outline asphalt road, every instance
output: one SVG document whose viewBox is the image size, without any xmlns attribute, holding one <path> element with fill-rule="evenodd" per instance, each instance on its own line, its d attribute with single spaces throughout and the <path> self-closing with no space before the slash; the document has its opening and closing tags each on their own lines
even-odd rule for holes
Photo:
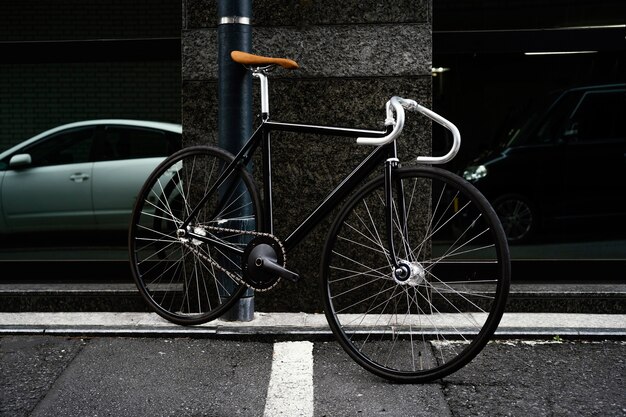
<svg viewBox="0 0 626 417">
<path fill-rule="evenodd" d="M 0 338 L 0 416 L 272 416 L 276 415 L 305 416 L 626 416 L 626 342 L 622 340 L 500 340 L 490 343 L 474 361 L 458 372 L 440 381 L 423 385 L 397 385 L 378 378 L 361 369 L 332 341 L 300 342 L 280 342 L 282 348 L 291 349 L 293 343 L 311 347 L 311 367 L 299 368 L 279 354 L 278 343 L 249 340 L 225 340 L 221 338 L 174 338 L 94 337 L 90 338 L 37 335 L 5 335 Z M 288 369 L 281 378 L 277 369 L 281 367 Z M 295 358 L 306 357 L 308 353 L 298 353 Z"/>
</svg>

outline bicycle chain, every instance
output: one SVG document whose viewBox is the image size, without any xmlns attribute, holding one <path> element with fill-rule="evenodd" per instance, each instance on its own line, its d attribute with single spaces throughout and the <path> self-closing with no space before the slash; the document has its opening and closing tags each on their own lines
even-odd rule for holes
<svg viewBox="0 0 626 417">
<path fill-rule="evenodd" d="M 198 256 L 207 261 L 213 266 L 217 268 L 229 277 L 238 283 L 259 292 L 265 292 L 271 290 L 279 283 L 281 278 L 279 276 L 273 285 L 267 288 L 258 289 L 249 284 L 248 282 L 239 275 L 228 270 L 223 267 L 218 263 L 203 253 L 193 245 L 181 241 L 185 247 L 187 247 Z M 282 267 L 285 267 L 287 262 L 286 252 L 283 244 L 277 237 L 269 233 L 261 232 L 249 231 L 238 229 L 233 229 L 211 226 L 202 227 L 204 230 L 220 233 L 235 233 L 259 237 L 267 237 L 273 239 L 279 246 L 283 254 L 284 260 Z"/>
</svg>

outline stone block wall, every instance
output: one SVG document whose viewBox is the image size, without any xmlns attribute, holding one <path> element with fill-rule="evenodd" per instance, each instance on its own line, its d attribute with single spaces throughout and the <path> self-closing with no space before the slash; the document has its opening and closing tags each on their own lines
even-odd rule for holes
<svg viewBox="0 0 626 417">
<path fill-rule="evenodd" d="M 282 121 L 377 129 L 383 129 L 386 101 L 394 95 L 412 98 L 426 105 L 431 103 L 431 0 L 369 1 L 253 0 L 253 53 L 293 58 L 301 65 L 297 71 L 276 70 L 271 75 L 269 84 L 271 119 Z M 290 134 L 274 134 L 273 139 L 273 160 L 275 215 L 275 235 L 285 238 L 327 194 L 371 149 L 355 145 L 352 140 L 330 137 L 312 137 Z M 217 141 L 217 8 L 215 0 L 183 0 L 182 63 L 183 109 L 182 114 L 185 144 L 213 143 Z M 320 257 L 332 216 L 321 224 L 293 251 L 287 254 L 289 267 L 299 272 L 303 279 L 298 284 L 282 283 L 270 293 L 256 294 L 256 311 L 321 311 L 318 286 Z M 428 154 L 430 149 L 431 126 L 425 119 L 410 114 L 400 147 L 403 164 L 410 164 L 418 154 Z M 258 114 L 259 100 L 255 96 L 254 112 Z"/>
</svg>

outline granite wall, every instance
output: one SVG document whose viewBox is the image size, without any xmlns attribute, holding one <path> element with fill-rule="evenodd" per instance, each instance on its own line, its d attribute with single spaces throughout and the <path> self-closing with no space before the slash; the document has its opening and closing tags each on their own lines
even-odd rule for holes
<svg viewBox="0 0 626 417">
<path fill-rule="evenodd" d="M 269 82 L 271 118 L 275 120 L 378 129 L 382 129 L 385 116 L 384 104 L 393 94 L 413 98 L 426 105 L 431 103 L 431 0 L 369 1 L 253 0 L 253 53 L 293 58 L 302 68 L 296 71 L 275 70 Z M 329 137 L 319 138 L 290 134 L 274 134 L 273 139 L 273 159 L 275 215 L 275 234 L 282 239 L 322 200 L 330 189 L 372 149 L 357 146 L 350 140 Z M 214 0 L 183 0 L 182 63 L 183 108 L 182 113 L 184 140 L 187 145 L 217 142 L 217 6 Z M 319 261 L 332 214 L 299 247 L 287 254 L 289 267 L 299 272 L 303 279 L 297 284 L 283 282 L 271 292 L 255 295 L 256 311 L 321 311 L 318 286 Z M 419 154 L 427 154 L 430 148 L 431 126 L 425 119 L 410 114 L 401 143 L 401 160 L 407 165 Z M 255 115 L 260 101 L 255 96 Z"/>
</svg>

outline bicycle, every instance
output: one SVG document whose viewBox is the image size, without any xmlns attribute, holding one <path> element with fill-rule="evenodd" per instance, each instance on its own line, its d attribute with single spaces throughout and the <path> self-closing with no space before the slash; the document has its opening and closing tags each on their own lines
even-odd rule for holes
<svg viewBox="0 0 626 417">
<path fill-rule="evenodd" d="M 261 83 L 261 122 L 236 156 L 214 146 L 196 146 L 182 149 L 162 162 L 146 180 L 134 208 L 129 235 L 129 251 L 134 280 L 147 303 L 163 318 L 181 325 L 196 325 L 215 319 L 230 308 L 248 287 L 260 292 L 274 288 L 280 279 L 297 282 L 299 275 L 287 267 L 286 254 L 341 202 L 343 206 L 330 228 L 321 258 L 321 295 L 328 324 L 341 346 L 357 363 L 374 374 L 397 382 L 427 382 L 455 372 L 475 357 L 493 335 L 503 313 L 510 280 L 510 260 L 506 239 L 498 218 L 485 198 L 470 184 L 454 174 L 432 165 L 450 161 L 460 148 L 460 131 L 449 121 L 412 100 L 394 97 L 387 102 L 384 131 L 278 122 L 269 119 L 268 71 L 276 67 L 297 68 L 297 62 L 283 58 L 271 58 L 235 51 L 230 55 L 234 61 L 246 66 Z M 270 131 L 340 136 L 374 148 L 285 239 L 274 236 Z M 415 166 L 400 167 L 395 143 L 404 126 L 405 109 L 418 112 L 449 130 L 454 138 L 451 149 L 443 156 L 419 156 Z M 261 147 L 263 199 L 249 171 L 252 157 Z M 382 173 L 366 181 L 368 175 L 382 168 Z"/>
</svg>

